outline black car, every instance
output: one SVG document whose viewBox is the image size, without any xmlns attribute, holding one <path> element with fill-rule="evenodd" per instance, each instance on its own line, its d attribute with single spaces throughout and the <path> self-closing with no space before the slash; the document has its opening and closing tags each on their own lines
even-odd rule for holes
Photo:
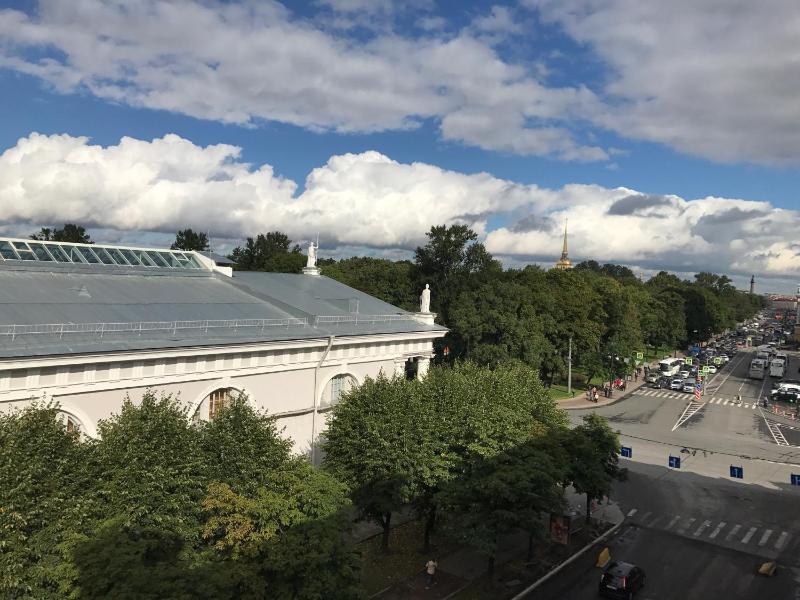
<svg viewBox="0 0 800 600">
<path fill-rule="evenodd" d="M 665 377 L 661 377 L 656 380 L 647 384 L 649 387 L 658 389 L 669 388 L 670 383 L 670 379 Z"/>
<path fill-rule="evenodd" d="M 790 390 L 773 390 L 771 394 L 771 401 L 779 401 L 793 403 L 798 403 L 798 392 Z"/>
<path fill-rule="evenodd" d="M 644 586 L 645 582 L 645 574 L 642 569 L 632 564 L 620 561 L 612 561 L 605 568 L 601 577 L 599 585 L 599 595 L 608 598 L 622 598 L 628 600 L 633 598 L 634 594 Z"/>
</svg>

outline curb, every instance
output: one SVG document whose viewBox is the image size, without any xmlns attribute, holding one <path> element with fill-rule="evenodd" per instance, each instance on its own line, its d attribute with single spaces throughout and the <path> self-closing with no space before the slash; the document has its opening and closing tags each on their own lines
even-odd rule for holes
<svg viewBox="0 0 800 600">
<path fill-rule="evenodd" d="M 572 407 L 558 406 L 563 410 L 585 410 L 591 408 L 598 408 L 613 405 L 624 400 L 644 386 L 640 386 L 638 387 L 627 391 L 608 402 L 588 403 L 584 406 L 576 406 Z"/>
<path fill-rule="evenodd" d="M 589 550 L 598 543 L 611 536 L 619 530 L 621 526 L 626 522 L 624 518 L 618 523 L 599 537 L 588 544 L 572 556 L 561 563 L 544 576 L 516 595 L 510 600 L 520 600 L 524 598 L 534 590 L 549 579 Z"/>
</svg>

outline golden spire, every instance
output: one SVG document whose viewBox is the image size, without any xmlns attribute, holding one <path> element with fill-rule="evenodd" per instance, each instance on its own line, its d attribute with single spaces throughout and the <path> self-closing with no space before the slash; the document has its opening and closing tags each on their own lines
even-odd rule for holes
<svg viewBox="0 0 800 600">
<path fill-rule="evenodd" d="M 572 264 L 568 256 L 568 249 L 567 226 L 569 220 L 565 219 L 565 226 L 563 244 L 561 258 L 557 262 L 554 268 L 563 270 L 572 268 Z"/>
</svg>

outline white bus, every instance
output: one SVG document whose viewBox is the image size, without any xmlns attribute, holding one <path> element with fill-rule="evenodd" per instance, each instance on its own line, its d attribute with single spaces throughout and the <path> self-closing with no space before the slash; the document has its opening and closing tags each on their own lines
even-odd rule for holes
<svg viewBox="0 0 800 600">
<path fill-rule="evenodd" d="M 782 378 L 785 373 L 785 363 L 782 359 L 775 358 L 770 362 L 769 367 L 769 373 L 770 377 L 775 377 Z"/>
<path fill-rule="evenodd" d="M 658 368 L 660 376 L 669 377 L 677 375 L 680 371 L 684 363 L 683 359 L 675 358 L 665 358 L 659 362 Z"/>
<path fill-rule="evenodd" d="M 764 379 L 767 365 L 766 361 L 757 358 L 752 360 L 750 364 L 748 376 L 755 379 Z"/>
</svg>

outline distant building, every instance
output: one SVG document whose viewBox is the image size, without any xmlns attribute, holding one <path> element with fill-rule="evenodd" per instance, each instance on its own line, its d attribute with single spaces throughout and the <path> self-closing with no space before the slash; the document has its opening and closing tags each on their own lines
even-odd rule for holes
<svg viewBox="0 0 800 600">
<path fill-rule="evenodd" d="M 410 313 L 312 271 L 313 275 L 234 271 L 228 259 L 208 253 L 0 238 L 0 410 L 19 408 L 41 399 L 58 401 L 65 427 L 95 438 L 98 421 L 119 412 L 127 394 L 135 403 L 147 389 L 177 395 L 193 421 L 213 419 L 218 411 L 234 394 L 245 393 L 253 406 L 273 414 L 298 453 L 310 453 L 325 426 L 326 414 L 345 390 L 379 374 L 422 377 L 429 367 L 434 340 L 445 335 L 447 329 L 433 323 L 433 313 Z"/>
<path fill-rule="evenodd" d="M 752 295 L 754 294 L 754 290 L 755 282 L 754 275 L 752 275 L 751 278 L 750 283 L 749 294 Z"/>
<path fill-rule="evenodd" d="M 555 263 L 555 268 L 560 270 L 564 270 L 574 268 L 568 256 L 568 248 L 567 227 L 567 223 L 565 220 L 565 226 L 563 242 L 562 253 L 560 259 Z"/>
</svg>

